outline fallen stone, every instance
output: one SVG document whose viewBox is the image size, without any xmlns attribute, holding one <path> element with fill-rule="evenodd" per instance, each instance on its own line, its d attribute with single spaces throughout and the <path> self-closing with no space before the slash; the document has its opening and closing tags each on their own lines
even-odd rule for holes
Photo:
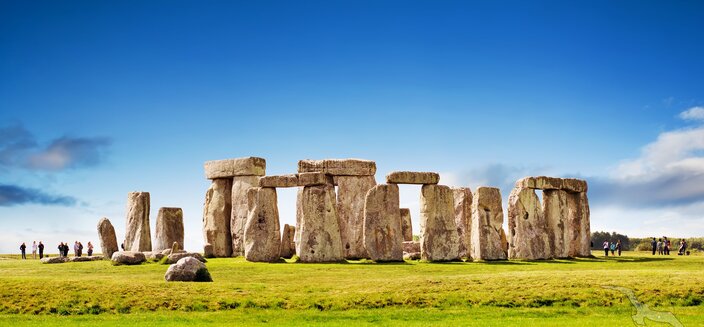
<svg viewBox="0 0 704 327">
<path fill-rule="evenodd" d="M 295 245 L 294 241 L 295 235 L 295 227 L 285 224 L 283 228 L 282 233 L 280 253 L 280 257 L 287 259 L 292 258 L 295 253 Z"/>
<path fill-rule="evenodd" d="M 203 213 L 203 232 L 205 243 L 211 247 L 207 249 L 204 246 L 204 251 L 208 257 L 232 257 L 232 237 L 230 228 L 232 211 L 232 179 L 214 179 L 206 193 L 205 202 Z"/>
<path fill-rule="evenodd" d="M 161 252 L 152 252 L 152 253 L 148 255 L 144 255 L 149 259 L 147 260 L 155 261 L 159 261 L 163 258 L 167 256 Z M 169 249 L 168 251 L 170 251 Z"/>
<path fill-rule="evenodd" d="M 376 184 L 374 176 L 338 176 L 337 199 L 337 210 L 344 255 L 345 259 L 355 259 L 368 258 L 369 256 L 365 247 L 363 235 L 364 235 L 364 208 L 366 195 Z"/>
<path fill-rule="evenodd" d="M 298 164 L 298 173 L 315 172 L 321 172 L 332 175 L 341 176 L 373 176 L 376 172 L 376 165 L 374 161 L 358 159 L 327 159 L 323 160 L 300 160 Z"/>
<path fill-rule="evenodd" d="M 407 253 L 409 252 L 404 252 L 403 259 L 406 260 L 420 260 L 421 258 L 421 252 L 413 252 Z"/>
<path fill-rule="evenodd" d="M 421 189 L 420 204 L 420 229 L 421 259 L 428 261 L 450 261 L 459 259 L 459 245 L 460 241 L 455 222 L 453 192 L 448 186 L 440 185 L 423 185 Z"/>
<path fill-rule="evenodd" d="M 248 201 L 249 211 L 244 233 L 244 241 L 245 259 L 252 262 L 274 262 L 279 260 L 279 255 L 281 246 L 279 216 L 277 204 L 277 194 L 275 188 L 264 187 L 250 188 L 248 194 Z"/>
<path fill-rule="evenodd" d="M 266 160 L 258 157 L 247 157 L 245 158 L 241 158 L 209 161 L 205 162 L 204 166 L 206 178 L 210 179 L 229 178 L 237 176 L 265 176 Z"/>
<path fill-rule="evenodd" d="M 399 189 L 397 185 L 391 184 L 381 184 L 373 187 L 367 194 L 364 209 L 364 234 L 363 236 L 365 247 L 370 258 L 375 261 L 403 261 L 403 237 L 401 229 L 401 221 L 399 203 Z"/>
<path fill-rule="evenodd" d="M 547 233 L 547 223 L 541 205 L 540 200 L 536 194 L 534 189 L 528 188 L 514 188 L 511 193 L 508 200 L 508 236 L 509 242 L 508 254 L 510 259 L 519 259 L 528 260 L 547 259 L 552 257 L 552 253 L 549 240 Z"/>
<path fill-rule="evenodd" d="M 335 262 L 343 260 L 343 253 L 337 214 L 336 209 L 336 198 L 334 186 L 330 185 L 325 185 L 321 186 L 307 186 L 303 188 L 300 205 L 301 209 L 300 228 L 299 242 L 297 245 L 297 252 L 301 262 Z"/>
<path fill-rule="evenodd" d="M 400 213 L 402 225 L 402 232 L 404 241 L 413 241 L 412 223 L 410 210 L 407 208 L 400 208 Z"/>
<path fill-rule="evenodd" d="M 146 261 L 146 256 L 142 252 L 130 251 L 120 251 L 113 253 L 111 259 L 113 263 L 118 264 L 131 265 L 135 265 L 140 264 Z"/>
<path fill-rule="evenodd" d="M 459 240 L 459 253 L 460 257 L 464 257 L 471 258 L 471 217 L 472 193 L 469 188 L 462 187 L 460 188 L 453 188 L 454 207 L 455 225 L 456 223 Z"/>
<path fill-rule="evenodd" d="M 173 208 L 163 207 L 159 209 L 156 225 L 156 238 L 154 251 L 159 251 L 170 248 L 172 247 L 173 243 L 183 244 L 184 240 L 183 212 L 181 208 Z"/>
<path fill-rule="evenodd" d="M 389 173 L 386 177 L 386 182 L 396 184 L 438 184 L 440 177 L 438 173 L 430 172 L 422 172 L 400 171 L 396 171 Z"/>
<path fill-rule="evenodd" d="M 416 252 L 420 253 L 421 251 L 420 242 L 418 241 L 404 241 L 403 244 L 403 252 L 413 253 Z"/>
<path fill-rule="evenodd" d="M 298 175 L 294 174 L 288 175 L 280 175 L 264 176 L 259 179 L 259 187 L 285 188 L 294 187 L 299 186 Z"/>
<path fill-rule="evenodd" d="M 186 282 L 190 281 L 201 282 L 212 282 L 212 278 L 204 264 L 200 261 L 191 257 L 184 257 L 168 268 L 165 274 L 165 281 L 182 281 Z"/>
<path fill-rule="evenodd" d="M 244 230 L 248 214 L 248 206 L 247 193 L 250 188 L 257 187 L 259 178 L 258 176 L 237 176 L 233 178 L 231 196 L 232 194 L 232 210 L 230 226 L 233 256 L 244 256 L 244 245 L 243 241 L 244 235 Z"/>
<path fill-rule="evenodd" d="M 126 251 L 151 251 L 152 248 L 149 217 L 150 207 L 150 196 L 148 192 L 128 192 L 126 227 L 126 235 L 124 245 Z"/>
<path fill-rule="evenodd" d="M 118 247 L 115 230 L 109 219 L 104 217 L 99 220 L 97 227 L 102 253 L 105 257 L 111 258 L 113 253 L 118 252 Z"/>
<path fill-rule="evenodd" d="M 309 186 L 333 184 L 334 182 L 332 176 L 321 172 L 311 172 L 307 173 L 302 173 L 298 174 L 298 180 L 299 186 Z"/>
<path fill-rule="evenodd" d="M 477 260 L 504 260 L 508 258 L 503 250 L 501 242 L 501 233 L 503 221 L 503 212 L 500 189 L 491 187 L 479 187 L 473 195 L 472 210 L 471 241 L 472 259 Z"/>
<path fill-rule="evenodd" d="M 65 257 L 45 257 L 40 260 L 41 263 L 45 264 L 49 264 L 64 263 L 69 261 L 69 258 Z"/>
<path fill-rule="evenodd" d="M 191 257 L 196 259 L 202 262 L 207 262 L 205 258 L 198 253 L 190 252 L 181 252 L 177 253 L 173 253 L 168 255 L 165 263 L 170 264 L 176 263 L 178 261 L 183 258 L 187 257 Z"/>
</svg>

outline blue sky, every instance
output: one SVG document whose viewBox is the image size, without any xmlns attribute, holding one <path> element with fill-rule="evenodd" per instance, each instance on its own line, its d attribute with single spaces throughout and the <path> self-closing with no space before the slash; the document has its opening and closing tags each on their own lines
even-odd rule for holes
<svg viewBox="0 0 704 327">
<path fill-rule="evenodd" d="M 592 230 L 614 230 L 636 236 L 663 235 L 704 236 L 704 90 L 700 79 L 704 74 L 704 26 L 702 2 L 608 1 L 571 2 L 359 1 L 256 2 L 180 1 L 172 2 L 2 1 L 0 5 L 0 235 L 0 253 L 15 251 L 17 242 L 41 239 L 52 245 L 61 241 L 97 241 L 95 226 L 100 217 L 107 216 L 123 237 L 126 193 L 135 190 L 152 192 L 152 226 L 159 206 L 176 206 L 185 209 L 187 247 L 201 249 L 201 207 L 208 184 L 201 167 L 205 160 L 247 156 L 266 157 L 268 174 L 294 173 L 298 159 L 359 157 L 378 162 L 377 182 L 392 170 L 429 170 L 441 172 L 441 183 L 457 186 L 501 186 L 505 201 L 513 181 L 523 176 L 543 174 L 586 178 L 591 185 Z M 294 221 L 295 190 L 280 190 L 281 223 Z M 418 187 L 403 187 L 402 205 L 418 208 Z M 417 227 L 417 210 L 411 214 Z"/>
</svg>

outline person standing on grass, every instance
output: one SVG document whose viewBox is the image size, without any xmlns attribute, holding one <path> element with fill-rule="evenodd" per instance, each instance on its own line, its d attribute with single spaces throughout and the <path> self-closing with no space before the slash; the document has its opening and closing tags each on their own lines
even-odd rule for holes
<svg viewBox="0 0 704 327">
<path fill-rule="evenodd" d="M 39 258 L 42 259 L 43 257 L 44 248 L 44 244 L 40 241 L 38 246 L 39 254 Z"/>
<path fill-rule="evenodd" d="M 78 241 L 75 241 L 74 244 L 73 248 L 74 254 L 74 256 L 78 257 Z"/>
<path fill-rule="evenodd" d="M 616 244 L 613 242 L 610 243 L 610 248 L 611 254 L 612 256 L 616 255 L 614 253 L 616 248 Z"/>
<path fill-rule="evenodd" d="M 665 255 L 669 255 L 670 250 L 669 247 L 670 244 L 668 239 L 666 238 L 668 237 L 663 236 L 663 254 Z"/>
<path fill-rule="evenodd" d="M 83 255 L 82 254 L 83 246 L 81 242 L 78 242 L 78 250 L 77 252 L 79 257 Z"/>
<path fill-rule="evenodd" d="M 21 255 L 22 259 L 26 259 L 26 246 L 24 242 L 23 242 L 20 247 L 21 253 Z"/>
<path fill-rule="evenodd" d="M 657 242 L 655 238 L 653 237 L 651 241 L 652 253 L 652 255 L 654 255 L 656 254 L 657 246 Z"/>
<path fill-rule="evenodd" d="M 608 257 L 609 247 L 609 241 L 607 240 L 606 239 L 603 243 L 603 248 L 605 252 L 605 256 Z"/>
<path fill-rule="evenodd" d="M 68 257 L 68 254 L 70 250 L 70 248 L 67 241 L 66 243 L 65 241 L 64 246 L 64 257 Z"/>
<path fill-rule="evenodd" d="M 37 249 L 37 245 L 36 241 L 33 241 L 32 250 L 32 255 L 33 259 L 36 259 Z"/>
<path fill-rule="evenodd" d="M 622 245 L 620 240 L 621 239 L 617 240 L 616 247 L 618 254 L 618 256 L 621 256 L 622 249 Z"/>
<path fill-rule="evenodd" d="M 92 256 L 93 252 L 93 246 L 90 241 L 89 241 L 87 245 L 87 254 L 88 256 Z"/>
</svg>

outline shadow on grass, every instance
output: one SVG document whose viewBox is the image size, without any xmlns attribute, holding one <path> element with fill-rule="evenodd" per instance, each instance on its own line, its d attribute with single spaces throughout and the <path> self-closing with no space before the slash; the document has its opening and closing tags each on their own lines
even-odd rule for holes
<svg viewBox="0 0 704 327">
<path fill-rule="evenodd" d="M 648 262 L 671 261 L 675 258 L 663 257 L 630 257 L 626 256 L 622 257 L 616 257 L 610 256 L 608 257 L 590 258 L 568 259 L 571 261 L 588 263 L 589 262 L 599 263 L 608 262 L 638 263 Z"/>
</svg>

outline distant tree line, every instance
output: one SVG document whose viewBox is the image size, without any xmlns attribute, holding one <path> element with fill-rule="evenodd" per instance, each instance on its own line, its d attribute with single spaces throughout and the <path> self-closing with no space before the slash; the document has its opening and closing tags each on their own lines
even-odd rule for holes
<svg viewBox="0 0 704 327">
<path fill-rule="evenodd" d="M 598 231 L 591 234 L 591 246 L 593 250 L 601 250 L 603 242 L 607 240 L 610 242 L 615 242 L 621 240 L 623 250 L 648 251 L 652 249 L 651 244 L 652 238 L 630 238 L 626 235 L 615 232 L 610 232 Z M 696 237 L 692 238 L 684 238 L 688 244 L 688 249 L 693 250 L 704 251 L 704 237 Z M 683 238 L 672 237 L 668 237 L 676 251 L 679 246 L 679 241 Z M 663 238 L 661 236 L 656 238 L 656 240 Z"/>
</svg>

